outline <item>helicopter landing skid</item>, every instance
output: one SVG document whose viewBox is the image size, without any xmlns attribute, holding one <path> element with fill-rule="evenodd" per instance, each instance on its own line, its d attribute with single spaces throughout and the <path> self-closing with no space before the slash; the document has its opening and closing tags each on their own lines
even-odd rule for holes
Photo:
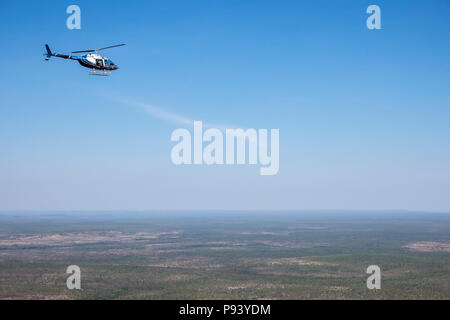
<svg viewBox="0 0 450 320">
<path fill-rule="evenodd" d="M 89 74 L 89 75 L 100 76 L 110 76 L 111 74 L 111 72 L 105 71 L 100 71 L 93 69 Z"/>
</svg>

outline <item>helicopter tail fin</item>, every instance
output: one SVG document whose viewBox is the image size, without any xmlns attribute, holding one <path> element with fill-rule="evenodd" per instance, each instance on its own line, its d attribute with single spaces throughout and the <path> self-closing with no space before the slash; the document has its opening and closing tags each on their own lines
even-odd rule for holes
<svg viewBox="0 0 450 320">
<path fill-rule="evenodd" d="M 53 57 L 53 54 L 50 49 L 47 43 L 45 46 L 47 53 L 48 54 L 43 54 L 46 56 L 46 60 L 48 60 L 52 55 Z"/>
<path fill-rule="evenodd" d="M 50 49 L 47 43 L 45 46 L 47 51 L 47 55 L 50 56 L 54 55 L 53 54 Z"/>
</svg>

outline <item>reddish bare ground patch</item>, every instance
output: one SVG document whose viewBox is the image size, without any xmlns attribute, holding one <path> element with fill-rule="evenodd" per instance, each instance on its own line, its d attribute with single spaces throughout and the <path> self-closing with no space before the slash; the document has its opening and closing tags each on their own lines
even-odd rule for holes
<svg viewBox="0 0 450 320">
<path fill-rule="evenodd" d="M 52 246 L 63 245 L 86 244 L 104 242 L 128 242 L 140 240 L 150 240 L 157 239 L 162 236 L 168 236 L 177 237 L 179 232 L 169 232 L 147 233 L 143 232 L 133 233 L 126 233 L 115 231 L 107 231 L 105 232 L 81 232 L 32 235 L 21 234 L 12 236 L 6 239 L 0 240 L 0 247 L 25 246 Z"/>
<path fill-rule="evenodd" d="M 417 242 L 411 243 L 403 247 L 407 248 L 412 251 L 421 252 L 450 252 L 450 243 L 446 242 L 421 241 Z"/>
</svg>

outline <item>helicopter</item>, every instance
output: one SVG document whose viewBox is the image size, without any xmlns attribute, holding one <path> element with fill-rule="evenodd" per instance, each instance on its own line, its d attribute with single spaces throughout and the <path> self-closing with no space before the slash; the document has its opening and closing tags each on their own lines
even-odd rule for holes
<svg viewBox="0 0 450 320">
<path fill-rule="evenodd" d="M 69 55 L 54 53 L 49 48 L 48 43 L 45 46 L 47 53 L 44 53 L 45 59 L 47 62 L 52 56 L 55 57 L 73 60 L 77 60 L 81 66 L 91 69 L 90 75 L 107 76 L 111 75 L 111 71 L 117 70 L 119 67 L 111 60 L 98 54 L 98 52 L 106 49 L 123 46 L 126 44 L 120 44 L 102 48 L 89 50 L 76 51 L 72 51 L 72 54 L 83 53 L 88 53 L 80 56 L 73 55 Z"/>
</svg>

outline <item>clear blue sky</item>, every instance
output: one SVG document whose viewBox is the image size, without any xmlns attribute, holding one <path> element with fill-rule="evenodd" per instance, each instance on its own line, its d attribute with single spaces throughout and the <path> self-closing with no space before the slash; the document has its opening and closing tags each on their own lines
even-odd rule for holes
<svg viewBox="0 0 450 320">
<path fill-rule="evenodd" d="M 69 210 L 152 209 L 398 209 L 450 211 L 450 1 L 434 1 L 230 1 L 1 1 L 0 6 L 1 57 L 0 62 L 0 209 Z M 167 113 L 186 118 L 247 128 L 280 128 L 280 170 L 277 176 L 259 176 L 259 166 L 175 166 L 170 162 L 171 133 L 179 124 L 150 113 L 123 100 L 130 100 L 154 106 Z M 55 59 L 45 63 L 42 56 L 45 42 L 56 52 L 62 53 L 123 43 L 128 46 L 103 52 L 121 67 L 110 78 L 93 77 L 74 61 Z M 65 10 L 69 4 L 78 4 L 82 11 L 82 30 L 67 30 Z M 372 31 L 366 28 L 366 8 L 371 4 L 380 5 L 382 14 L 382 30 Z"/>
</svg>

